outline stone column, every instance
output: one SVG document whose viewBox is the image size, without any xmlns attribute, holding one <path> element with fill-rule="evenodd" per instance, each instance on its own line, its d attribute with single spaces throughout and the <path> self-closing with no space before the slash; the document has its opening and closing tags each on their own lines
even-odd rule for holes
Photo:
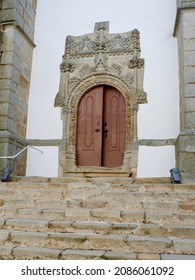
<svg viewBox="0 0 195 280">
<path fill-rule="evenodd" d="M 1 31 L 0 58 L 0 156 L 14 155 L 26 146 L 26 132 L 27 118 L 28 102 L 31 73 L 32 58 L 33 48 L 35 47 L 34 40 L 34 29 L 37 0 L 0 0 L 0 27 Z M 13 160 L 4 160 L 0 159 L 0 173 L 6 167 L 13 169 L 14 167 L 13 173 L 20 175 L 25 175 L 26 159 L 26 154 L 16 160 L 15 165 Z"/>
<path fill-rule="evenodd" d="M 176 147 L 176 159 L 177 165 L 181 171 L 184 182 L 191 181 L 195 180 L 195 0 L 177 0 L 177 12 L 174 31 L 174 36 L 176 36 L 178 41 L 179 70 L 179 79 L 180 83 L 179 85 L 180 103 L 180 133 L 177 140 Z"/>
</svg>

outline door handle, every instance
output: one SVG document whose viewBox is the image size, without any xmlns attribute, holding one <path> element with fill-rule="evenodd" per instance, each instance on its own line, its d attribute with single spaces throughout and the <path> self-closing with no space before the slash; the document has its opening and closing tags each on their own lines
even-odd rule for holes
<svg viewBox="0 0 195 280">
<path fill-rule="evenodd" d="M 109 131 L 108 130 L 104 130 L 105 138 L 107 138 L 107 135 Z"/>
</svg>

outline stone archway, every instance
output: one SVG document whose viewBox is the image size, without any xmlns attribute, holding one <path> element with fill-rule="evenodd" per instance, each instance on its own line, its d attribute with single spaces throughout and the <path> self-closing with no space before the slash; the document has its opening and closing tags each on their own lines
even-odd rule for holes
<svg viewBox="0 0 195 280">
<path fill-rule="evenodd" d="M 63 140 L 60 147 L 59 162 L 60 175 L 63 176 L 68 173 L 77 176 L 88 174 L 96 174 L 108 173 L 112 174 L 114 171 L 104 167 L 77 166 L 77 152 L 76 145 L 77 129 L 78 105 L 82 97 L 91 89 L 98 86 L 106 86 L 113 87 L 121 93 L 124 99 L 126 114 L 125 118 L 126 126 L 126 138 L 123 165 L 115 169 L 115 172 L 129 176 L 132 172 L 136 173 L 138 145 L 137 132 L 137 118 L 138 104 L 147 102 L 147 98 L 146 94 L 143 90 L 143 76 L 144 60 L 140 58 L 140 53 L 139 32 L 136 30 L 126 33 L 118 34 L 108 34 L 108 21 L 101 23 L 96 23 L 94 33 L 76 37 L 72 36 L 67 36 L 65 52 L 61 66 L 61 73 L 60 88 L 55 100 L 55 106 L 62 106 L 63 136 Z"/>
</svg>

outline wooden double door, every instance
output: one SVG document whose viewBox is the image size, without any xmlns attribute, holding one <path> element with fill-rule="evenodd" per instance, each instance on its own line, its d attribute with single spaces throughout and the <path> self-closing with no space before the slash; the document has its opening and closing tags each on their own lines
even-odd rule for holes
<svg viewBox="0 0 195 280">
<path fill-rule="evenodd" d="M 117 89 L 109 86 L 99 86 L 94 88 L 93 88 L 82 97 L 78 105 L 77 124 L 77 139 L 76 143 L 77 163 L 78 166 L 99 166 L 112 168 L 113 167 L 120 167 L 123 163 L 126 134 L 126 109 L 124 97 Z"/>
</svg>

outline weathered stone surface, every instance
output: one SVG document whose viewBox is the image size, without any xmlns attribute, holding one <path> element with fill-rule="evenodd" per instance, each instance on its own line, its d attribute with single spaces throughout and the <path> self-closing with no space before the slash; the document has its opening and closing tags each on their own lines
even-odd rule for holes
<svg viewBox="0 0 195 280">
<path fill-rule="evenodd" d="M 68 218 L 82 219 L 86 219 L 90 217 L 90 210 L 88 209 L 81 209 L 77 208 L 79 209 L 66 209 L 65 212 L 65 217 Z"/>
<path fill-rule="evenodd" d="M 1 244 L 5 242 L 9 239 L 10 235 L 10 231 L 6 230 L 0 230 L 0 244 Z"/>
<path fill-rule="evenodd" d="M 48 228 L 52 229 L 54 231 L 64 232 L 68 232 L 68 229 L 72 228 L 72 226 L 74 222 L 75 221 L 50 221 L 48 224 Z"/>
<path fill-rule="evenodd" d="M 105 251 L 95 250 L 64 250 L 61 255 L 61 259 L 66 260 L 89 260 L 102 259 L 106 252 Z"/>
<path fill-rule="evenodd" d="M 3 198 L 0 197 L 0 206 L 1 208 L 4 204 L 4 202 Z"/>
<path fill-rule="evenodd" d="M 19 260 L 23 260 L 44 259 L 44 260 L 51 259 L 55 260 L 59 259 L 62 250 L 55 249 L 49 248 L 39 247 L 31 246 L 25 247 L 27 246 L 19 246 L 15 248 L 14 248 L 12 253 L 13 257 Z"/>
<path fill-rule="evenodd" d="M 195 172 L 194 166 L 195 166 L 194 158 L 195 153 L 194 151 L 195 143 L 193 130 L 195 129 L 195 107 L 194 96 L 195 72 L 194 68 L 195 64 L 194 54 L 195 52 L 194 30 L 195 26 L 195 1 L 184 1 L 178 0 L 177 3 L 178 7 L 176 19 L 175 24 L 174 35 L 177 36 L 178 42 L 179 58 L 179 62 L 180 96 L 180 122 L 181 132 L 187 130 L 192 130 L 192 134 L 188 133 L 185 137 L 187 141 L 192 143 L 193 140 L 193 145 L 188 145 L 182 136 L 182 132 L 179 136 L 176 145 L 176 159 L 178 168 L 181 170 L 184 182 L 187 179 L 192 181 L 194 180 Z"/>
<path fill-rule="evenodd" d="M 175 239 L 174 237 L 173 242 L 173 247 L 169 250 L 167 250 L 168 253 L 183 254 L 190 254 L 194 255 L 195 253 L 195 240 L 189 239 Z"/>
<path fill-rule="evenodd" d="M 161 260 L 195 260 L 195 255 L 191 255 L 179 254 L 181 255 L 177 254 L 161 254 L 160 257 Z"/>
<path fill-rule="evenodd" d="M 138 260 L 160 260 L 160 254 L 153 254 L 147 253 L 149 254 L 145 253 L 141 253 L 139 254 L 138 255 Z"/>
<path fill-rule="evenodd" d="M 90 236 L 87 236 L 87 240 L 86 241 L 83 245 L 83 248 L 86 249 L 90 247 L 90 248 L 95 249 L 105 250 L 124 251 L 128 251 L 128 247 L 126 243 L 126 236 L 120 235 L 121 236 L 113 235 L 108 236 L 104 235 L 94 235 L 94 234 Z"/>
<path fill-rule="evenodd" d="M 5 221 L 5 219 L 1 218 L 0 219 L 0 228 L 3 228 Z"/>
<path fill-rule="evenodd" d="M 97 210 L 91 210 L 90 212 L 91 216 L 95 218 L 113 220 L 111 219 L 117 220 L 121 220 L 120 211 L 114 211 L 95 209 Z"/>
<path fill-rule="evenodd" d="M 44 217 L 42 218 L 47 217 L 49 219 L 61 219 L 65 217 L 65 211 L 63 210 L 56 210 L 58 209 L 53 210 L 45 209 L 46 210 L 42 210 L 41 215 L 41 217 Z"/>
<path fill-rule="evenodd" d="M 5 225 L 6 227 L 10 227 L 16 229 L 23 229 L 21 228 L 29 229 L 27 228 L 33 229 L 31 228 L 38 230 L 48 228 L 48 220 L 43 220 L 25 219 L 22 218 L 18 219 L 10 219 L 6 220 Z"/>
<path fill-rule="evenodd" d="M 3 260 L 9 260 L 13 259 L 12 252 L 13 250 L 16 246 L 13 244 L 4 244 L 0 245 L 0 259 Z"/>
<path fill-rule="evenodd" d="M 85 233 L 50 233 L 48 237 L 47 241 L 44 246 L 46 245 L 50 247 L 64 249 L 62 248 L 73 249 L 81 249 L 83 248 L 83 244 L 85 241 L 87 237 L 87 234 Z"/>
<path fill-rule="evenodd" d="M 121 214 L 121 219 L 122 217 L 123 221 L 130 222 L 143 222 L 144 220 L 144 215 L 145 215 L 143 211 L 122 211 Z"/>
<path fill-rule="evenodd" d="M 22 149 L 23 149 L 25 144 L 26 130 L 28 99 L 31 73 L 32 53 L 34 46 L 33 40 L 34 34 L 34 25 L 36 9 L 36 0 L 30 1 L 25 0 L 17 1 L 3 0 L 0 12 L 2 35 L 2 42 L 0 46 L 1 59 L 0 72 L 1 79 L 0 84 L 0 96 L 4 96 L 3 95 L 7 89 L 7 93 L 6 98 L 1 98 L 0 123 L 1 129 L 10 133 L 13 136 L 7 138 L 4 143 L 0 141 L 0 150 L 2 151 L 1 155 L 7 155 L 9 154 L 14 155 Z M 16 159 L 14 171 L 17 175 L 25 175 L 25 165 L 26 159 L 24 155 L 20 162 Z M 13 168 L 9 160 L 5 159 L 0 161 L 0 172 L 6 166 L 12 170 Z M 6 147 L 11 142 L 11 147 Z"/>
<path fill-rule="evenodd" d="M 127 239 L 127 243 L 131 252 L 146 253 L 150 252 L 152 254 L 159 253 L 159 252 L 163 253 L 167 250 L 166 249 L 172 246 L 172 242 L 169 238 L 161 237 L 146 237 L 148 236 L 143 237 L 139 236 L 140 237 L 134 236 L 129 236 Z"/>
<path fill-rule="evenodd" d="M 170 211 L 174 211 L 178 210 L 179 204 L 178 202 L 172 202 L 174 201 L 168 202 L 157 201 L 155 202 L 143 202 L 143 207 L 146 209 L 163 209 L 167 211 L 170 210 Z"/>
<path fill-rule="evenodd" d="M 107 251 L 104 256 L 104 259 L 109 260 L 120 260 L 118 259 L 123 260 L 137 260 L 137 254 L 135 253 L 123 252 Z"/>
<path fill-rule="evenodd" d="M 102 260 L 133 259 L 153 260 L 167 258 L 173 254 L 195 255 L 194 235 L 195 231 L 195 214 L 193 209 L 195 193 L 195 184 L 183 185 L 173 185 L 169 183 L 150 183 L 135 185 L 128 184 L 124 185 L 116 184 L 93 184 L 89 186 L 86 178 L 86 183 L 82 183 L 79 190 L 79 181 L 69 185 L 66 181 L 62 182 L 39 181 L 33 182 L 31 177 L 29 185 L 26 177 L 26 182 L 20 182 L 0 183 L 0 195 L 4 198 L 5 204 L 0 209 L 0 250 L 6 246 L 4 256 L 0 254 L 2 259 L 65 259 L 69 260 L 79 259 L 83 260 L 88 259 Z M 54 209 L 34 208 L 28 208 L 30 200 L 37 198 L 39 191 L 42 196 L 45 190 L 44 205 L 46 205 L 48 198 L 62 193 L 71 194 L 71 201 L 77 201 L 77 192 L 88 189 L 91 197 L 99 199 L 100 194 L 108 204 L 115 198 L 119 201 L 126 201 L 130 206 L 132 200 L 137 200 L 146 207 L 152 204 L 152 209 L 144 210 L 121 210 L 121 204 L 116 202 L 116 209 L 112 208 L 108 210 L 100 208 L 96 209 L 82 208 L 80 203 L 73 209 L 67 208 L 68 204 L 65 201 L 63 209 L 59 200 L 59 206 Z M 18 209 L 17 202 L 13 208 L 5 205 L 14 198 L 23 206 Z M 63 214 L 70 210 L 69 217 Z M 64 196 L 60 197 L 64 202 Z"/>
<path fill-rule="evenodd" d="M 40 245 L 45 243 L 47 239 L 48 235 L 48 233 L 38 232 L 26 232 L 18 231 L 20 232 L 14 231 L 12 233 L 11 231 L 10 238 L 11 242 L 15 242 L 20 244 L 21 243 L 25 245 Z"/>
</svg>

